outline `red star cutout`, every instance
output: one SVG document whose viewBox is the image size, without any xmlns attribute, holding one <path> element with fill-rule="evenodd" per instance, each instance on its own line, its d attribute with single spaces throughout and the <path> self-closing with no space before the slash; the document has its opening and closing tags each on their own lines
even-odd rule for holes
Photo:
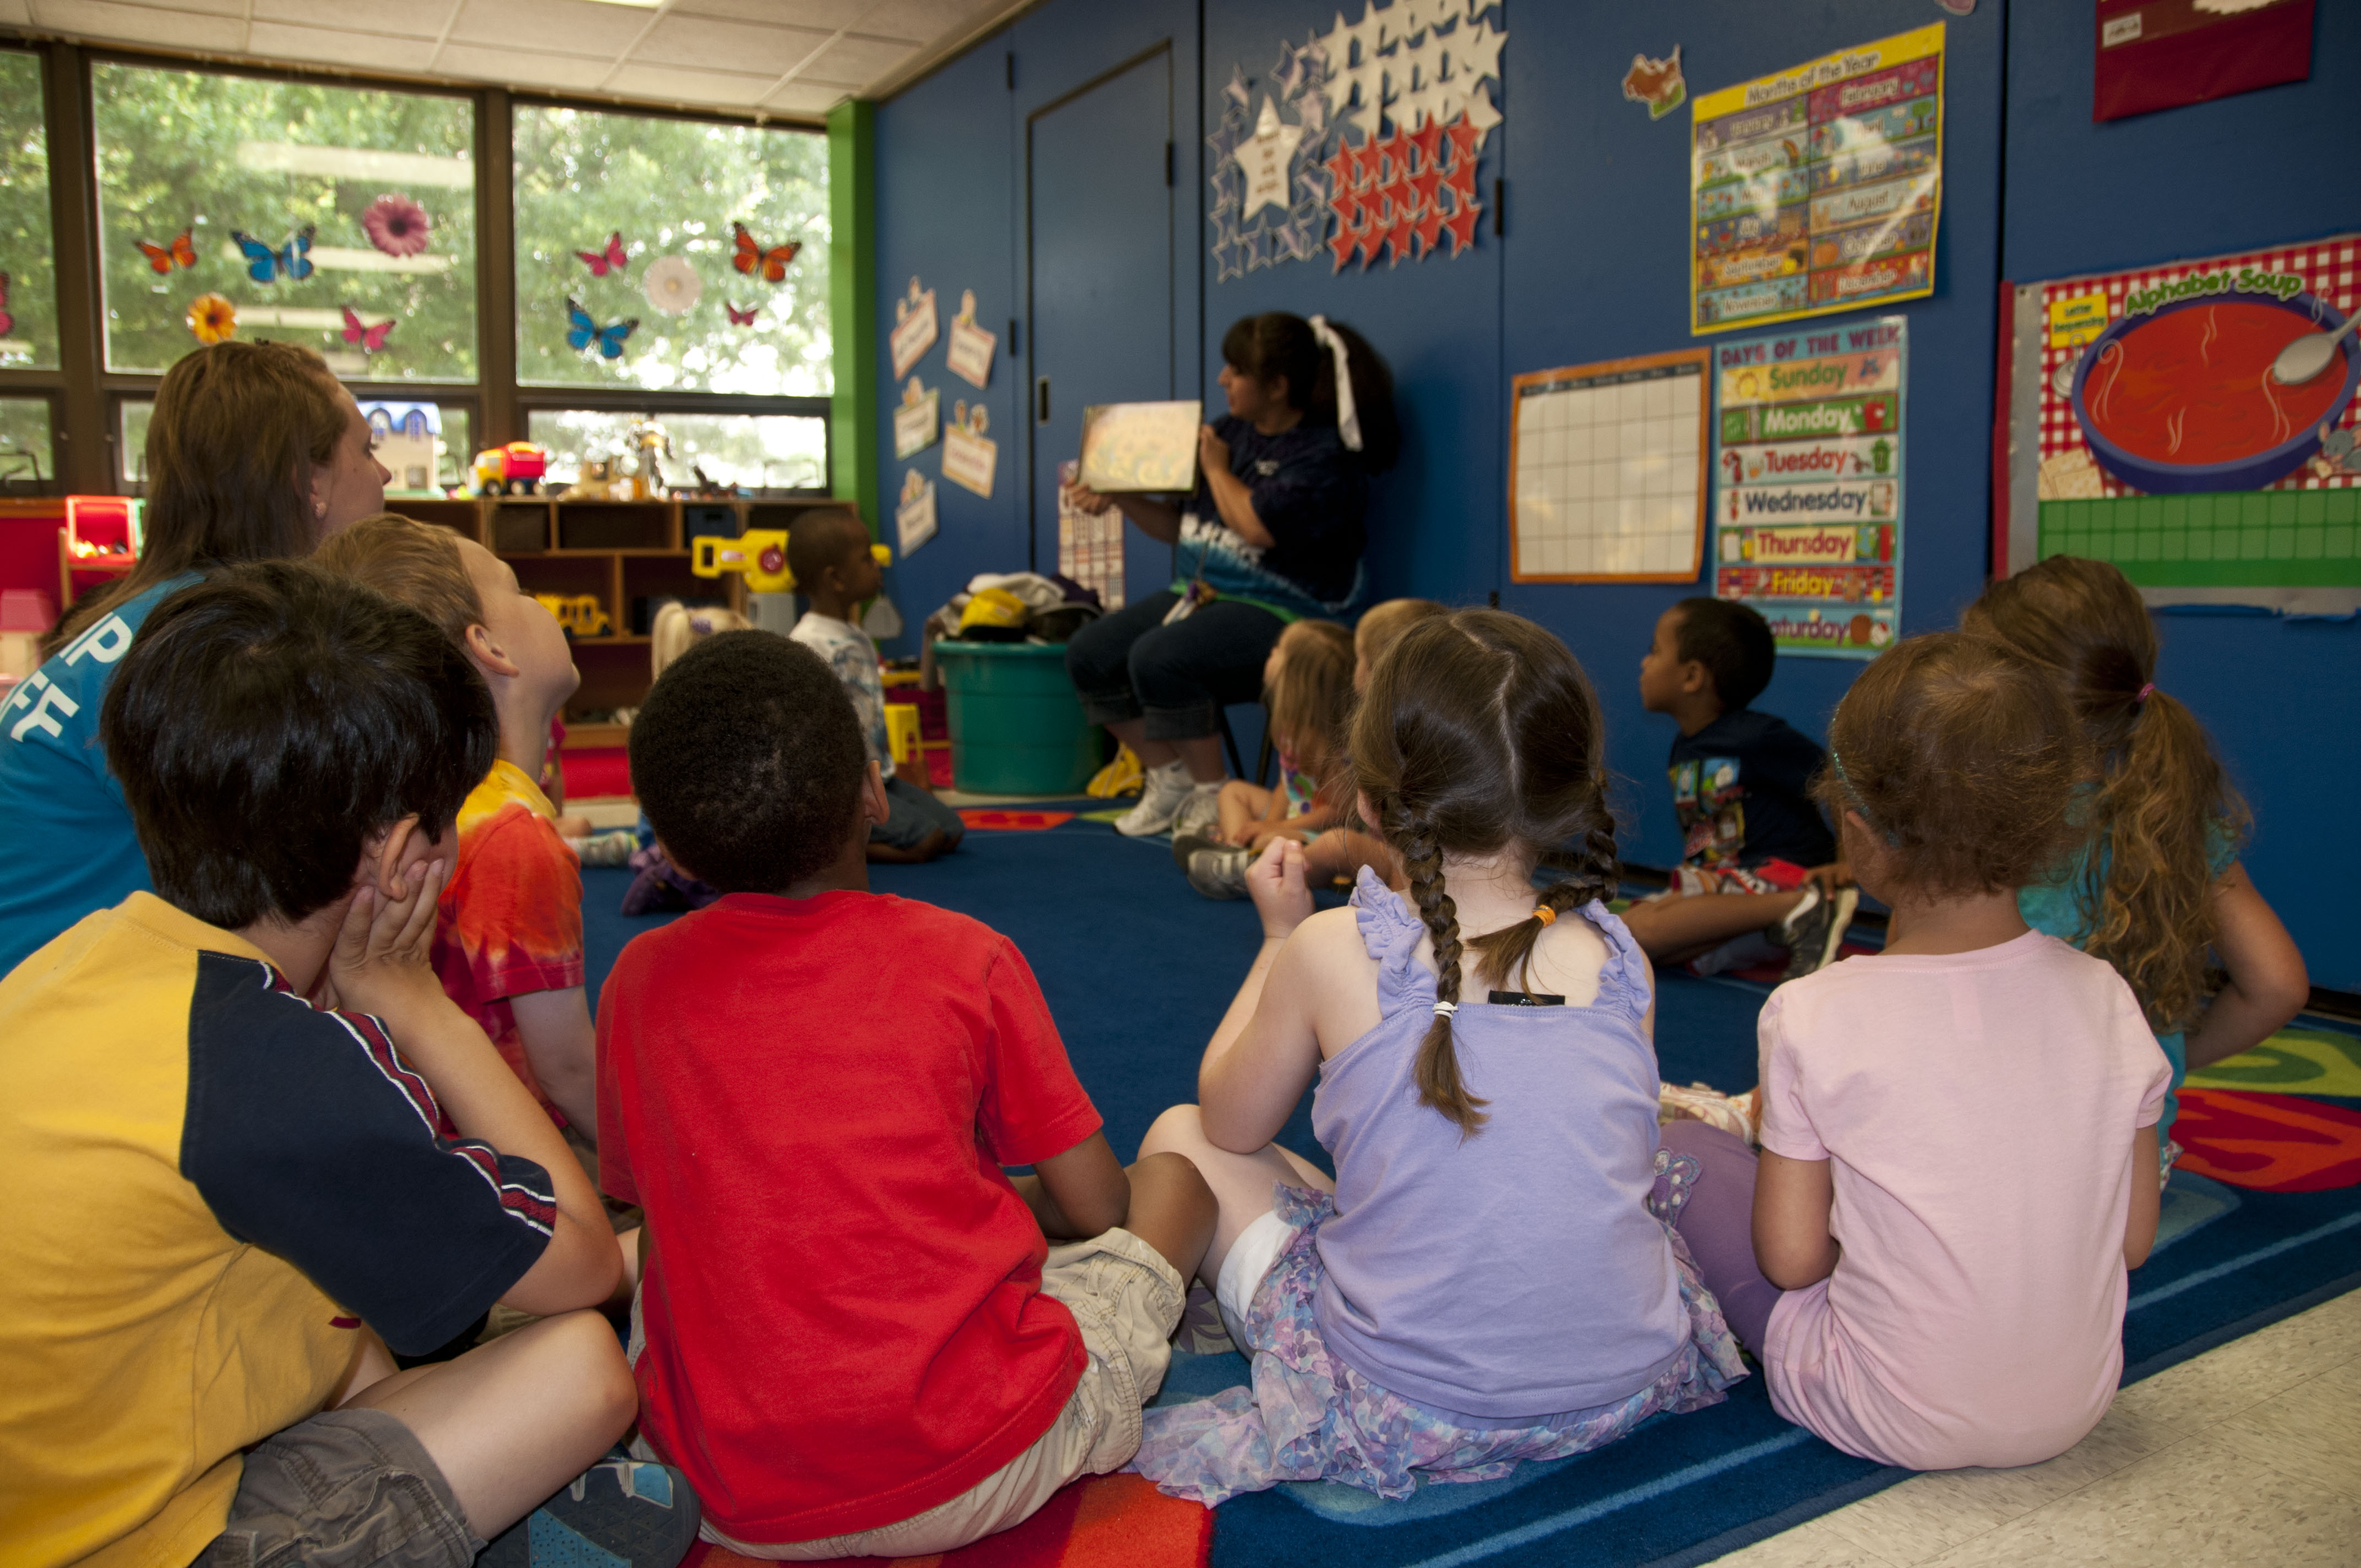
<svg viewBox="0 0 2361 1568">
<path fill-rule="evenodd" d="M 1454 148 L 1454 168 L 1472 168 L 1478 152 L 1481 133 L 1468 122 L 1465 111 L 1445 131 Z"/>
<path fill-rule="evenodd" d="M 1378 181 L 1380 173 L 1383 152 L 1381 145 L 1373 137 L 1356 151 L 1350 150 L 1359 173 L 1354 182 L 1356 189 Z"/>
<path fill-rule="evenodd" d="M 1450 217 L 1444 220 L 1443 226 L 1449 234 L 1452 241 L 1452 254 L 1455 258 L 1473 247 L 1476 226 L 1484 208 L 1471 202 L 1463 202 Z"/>
<path fill-rule="evenodd" d="M 1396 210 L 1394 222 L 1385 237 L 1390 247 L 1390 267 L 1411 258 L 1410 243 L 1412 231 L 1413 220 L 1409 211 L 1405 208 Z"/>
<path fill-rule="evenodd" d="M 1411 226 L 1419 241 L 1421 257 L 1433 254 L 1438 247 L 1440 234 L 1445 221 L 1439 209 L 1430 203 L 1422 208 Z"/>
<path fill-rule="evenodd" d="M 1341 193 L 1352 191 L 1358 185 L 1357 172 L 1358 163 L 1350 146 L 1340 145 L 1339 150 L 1323 165 L 1331 174 L 1334 190 Z"/>
<path fill-rule="evenodd" d="M 1409 173 L 1411 141 L 1398 122 L 1394 135 L 1386 141 L 1385 149 L 1390 162 L 1389 181 L 1400 181 Z"/>
<path fill-rule="evenodd" d="M 1407 138 L 1421 152 L 1421 169 L 1431 170 L 1439 167 L 1441 144 L 1444 130 L 1438 121 L 1429 118 L 1423 126 Z"/>
<path fill-rule="evenodd" d="M 1360 266 L 1365 272 L 1375 260 L 1378 250 L 1384 242 L 1384 226 L 1379 220 L 1373 206 L 1364 205 L 1365 223 L 1356 235 L 1361 258 Z"/>
<path fill-rule="evenodd" d="M 1394 182 L 1385 187 L 1383 192 L 1389 203 L 1389 219 L 1395 224 L 1406 224 L 1414 217 L 1419 204 L 1409 180 L 1398 177 Z"/>
<path fill-rule="evenodd" d="M 1470 204 L 1476 201 L 1476 170 L 1472 160 L 1456 164 L 1444 179 L 1444 184 L 1456 196 L 1459 206 Z"/>
<path fill-rule="evenodd" d="M 1362 200 L 1358 195 L 1348 192 L 1331 200 L 1329 203 L 1344 228 L 1348 231 L 1356 226 L 1360 221 Z"/>
<path fill-rule="evenodd" d="M 1353 253 L 1360 240 L 1360 232 L 1357 226 L 1349 223 L 1340 224 L 1335 233 L 1326 242 L 1335 257 L 1334 270 L 1339 273 L 1350 260 Z"/>
<path fill-rule="evenodd" d="M 1407 183 L 1414 194 L 1418 209 L 1422 212 L 1436 207 L 1438 203 L 1438 189 L 1443 177 L 1439 171 L 1430 167 L 1421 173 L 1411 177 Z"/>
</svg>

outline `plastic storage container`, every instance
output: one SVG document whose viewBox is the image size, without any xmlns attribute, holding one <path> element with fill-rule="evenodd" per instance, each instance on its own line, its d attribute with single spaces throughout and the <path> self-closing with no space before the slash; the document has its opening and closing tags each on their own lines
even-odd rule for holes
<svg viewBox="0 0 2361 1568">
<path fill-rule="evenodd" d="M 1103 763 L 1097 729 L 1087 720 L 1065 668 L 1063 646 L 941 641 L 933 647 L 947 689 L 953 788 L 975 794 L 1046 795 L 1078 793 Z"/>
</svg>

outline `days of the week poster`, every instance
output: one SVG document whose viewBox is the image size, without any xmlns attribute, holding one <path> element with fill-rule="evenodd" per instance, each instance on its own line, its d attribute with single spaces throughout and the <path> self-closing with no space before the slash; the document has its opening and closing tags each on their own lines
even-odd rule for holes
<svg viewBox="0 0 2361 1568">
<path fill-rule="evenodd" d="M 1895 638 L 1902 561 L 1907 323 L 1887 315 L 1715 345 L 1714 569 L 1716 596 L 1746 602 L 1765 615 L 1782 653 L 1864 659 L 1881 652 Z"/>
<path fill-rule="evenodd" d="M 1940 194 L 1944 25 L 1938 23 L 1694 99 L 1692 171 L 1692 332 L 1703 334 L 1842 312 L 1931 294 Z"/>
</svg>

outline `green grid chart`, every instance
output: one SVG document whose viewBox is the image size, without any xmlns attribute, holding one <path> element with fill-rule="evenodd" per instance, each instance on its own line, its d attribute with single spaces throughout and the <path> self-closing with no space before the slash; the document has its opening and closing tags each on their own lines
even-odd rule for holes
<svg viewBox="0 0 2361 1568">
<path fill-rule="evenodd" d="M 2111 562 L 2140 587 L 2361 587 L 2361 488 L 2325 488 L 2049 500 L 2039 503 L 2037 554 L 2042 559 L 2062 554 Z"/>
</svg>

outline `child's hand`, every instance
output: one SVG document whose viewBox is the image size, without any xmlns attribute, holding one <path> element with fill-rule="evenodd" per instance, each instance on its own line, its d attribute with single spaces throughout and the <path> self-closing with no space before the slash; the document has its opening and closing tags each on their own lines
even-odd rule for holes
<svg viewBox="0 0 2361 1568">
<path fill-rule="evenodd" d="M 328 974 L 335 1005 L 388 1017 L 430 995 L 440 1000 L 443 991 L 429 964 L 439 896 L 446 872 L 445 863 L 439 860 L 412 871 L 400 898 L 385 899 L 374 884 L 364 885 L 348 907 L 329 959 Z"/>
<path fill-rule="evenodd" d="M 1246 879 L 1248 894 L 1261 917 L 1266 938 L 1284 938 L 1313 913 L 1313 900 L 1305 880 L 1305 853 L 1303 846 L 1291 839 L 1278 839 L 1249 866 Z"/>
<path fill-rule="evenodd" d="M 1840 859 L 1829 864 L 1812 868 L 1808 873 L 1809 879 L 1819 883 L 1824 892 L 1832 893 L 1839 888 L 1853 885 L 1855 880 L 1848 863 Z"/>
</svg>

